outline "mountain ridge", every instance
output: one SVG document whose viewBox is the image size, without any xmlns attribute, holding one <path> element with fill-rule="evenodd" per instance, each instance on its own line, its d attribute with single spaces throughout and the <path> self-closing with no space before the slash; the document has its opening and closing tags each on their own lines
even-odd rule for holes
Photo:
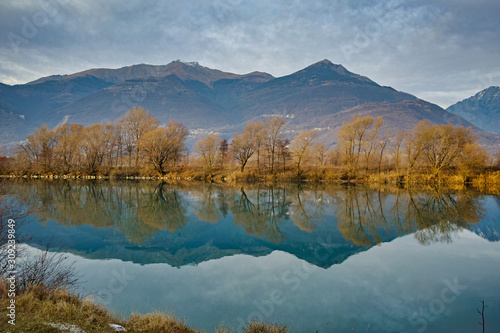
<svg viewBox="0 0 500 333">
<path fill-rule="evenodd" d="M 215 69 L 211 69 L 200 65 L 196 62 L 184 62 L 180 60 L 176 60 L 166 65 L 161 65 L 139 64 L 121 67 L 116 69 L 102 68 L 95 68 L 75 73 L 63 75 L 53 75 L 45 77 L 26 83 L 28 85 L 33 85 L 43 83 L 49 81 L 54 81 L 69 80 L 80 77 L 93 77 L 113 83 L 121 83 L 125 81 L 150 77 L 155 78 L 167 76 L 173 73 L 183 80 L 194 79 L 206 83 L 212 82 L 224 78 L 235 78 L 252 74 L 257 72 L 245 74 L 235 74 Z M 200 77 L 201 73 L 206 74 L 205 78 Z M 198 77 L 192 73 L 198 72 Z M 272 77 L 272 75 L 265 73 L 266 74 Z"/>
<path fill-rule="evenodd" d="M 470 97 L 456 103 L 445 109 L 449 112 L 457 115 L 467 120 L 478 127 L 486 131 L 496 134 L 500 134 L 500 87 L 496 86 L 491 86 Z"/>
<path fill-rule="evenodd" d="M 285 76 L 276 77 L 264 72 L 255 71 L 247 74 L 235 74 L 202 66 L 195 62 L 188 63 L 177 60 L 165 65 L 154 65 L 140 64 L 113 69 L 97 68 L 67 75 L 48 76 L 23 85 L 0 85 L 0 103 L 14 113 L 24 115 L 26 122 L 17 124 L 12 138 L 0 138 L 0 144 L 10 144 L 23 139 L 32 132 L 33 128 L 46 122 L 51 128 L 66 121 L 89 125 L 94 123 L 113 122 L 118 118 L 123 117 L 129 108 L 142 105 L 164 124 L 173 119 L 181 122 L 196 133 L 191 140 L 207 133 L 217 133 L 229 139 L 235 131 L 239 131 L 250 121 L 265 120 L 268 116 L 279 115 L 288 118 L 288 133 L 318 127 L 326 128 L 320 135 L 325 143 L 334 145 L 336 138 L 336 129 L 357 114 L 383 115 L 388 129 L 394 130 L 412 128 L 420 119 L 428 119 L 438 124 L 450 122 L 470 127 L 470 123 L 436 105 L 420 100 L 416 96 L 381 85 L 364 76 L 350 72 L 343 66 L 325 59 Z M 490 152 L 500 143 L 500 136 L 493 136 L 477 128 L 473 128 L 484 143 L 488 145 Z M 0 131 L 6 127 L 0 124 Z"/>
</svg>

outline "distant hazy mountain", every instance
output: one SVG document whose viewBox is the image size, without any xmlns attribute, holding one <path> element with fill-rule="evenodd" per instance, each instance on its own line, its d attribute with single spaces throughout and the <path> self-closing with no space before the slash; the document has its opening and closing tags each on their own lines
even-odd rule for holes
<svg viewBox="0 0 500 333">
<path fill-rule="evenodd" d="M 11 142 L 14 138 L 18 137 L 27 136 L 32 130 L 33 125 L 29 119 L 23 114 L 21 114 L 9 107 L 5 105 L 0 101 L 0 143 L 4 143 Z M 4 153 L 1 151 L 0 149 L 0 153 Z"/>
<path fill-rule="evenodd" d="M 500 134 L 500 87 L 496 86 L 492 86 L 482 91 L 473 96 L 457 103 L 447 108 L 447 111 L 455 114 L 465 119 L 476 126 L 486 131 L 497 134 Z"/>
<path fill-rule="evenodd" d="M 88 125 L 95 123 L 112 122 L 121 117 L 132 107 L 142 105 L 164 124 L 172 118 L 183 123 L 192 131 L 191 141 L 208 132 L 217 132 L 228 138 L 237 130 L 241 130 L 248 121 L 265 120 L 268 116 L 279 115 L 288 118 L 287 129 L 292 137 L 294 131 L 317 128 L 323 141 L 328 144 L 335 143 L 337 130 L 354 115 L 384 116 L 385 128 L 393 130 L 412 128 L 419 120 L 428 119 L 435 123 L 453 123 L 458 125 L 471 126 L 469 122 L 434 105 L 418 99 L 412 95 L 379 85 L 368 78 L 350 72 L 342 66 L 323 60 L 295 73 L 283 77 L 275 78 L 268 73 L 254 72 L 244 75 L 223 72 L 201 66 L 197 63 L 174 62 L 159 66 L 141 64 L 117 69 L 93 69 L 74 74 L 50 76 L 22 85 L 11 86 L 0 84 L 0 139 L 0 145 L 21 141 L 36 126 L 40 126 L 44 122 L 53 127 L 64 122 L 73 122 Z M 474 128 L 481 140 L 491 150 L 500 142 L 499 137 Z"/>
<path fill-rule="evenodd" d="M 489 152 L 496 152 L 500 143 L 499 136 L 482 130 L 457 115 L 449 113 L 437 105 L 418 99 L 407 100 L 396 103 L 367 103 L 333 114 L 312 119 L 304 123 L 304 126 L 323 129 L 320 138 L 327 144 L 334 144 L 337 140 L 337 135 L 343 123 L 349 120 L 354 115 L 378 117 L 383 116 L 384 124 L 381 130 L 384 131 L 389 130 L 394 134 L 399 130 L 410 130 L 421 120 L 427 119 L 434 123 L 439 124 L 451 123 L 458 126 L 471 127 L 479 137 L 480 142 Z"/>
</svg>

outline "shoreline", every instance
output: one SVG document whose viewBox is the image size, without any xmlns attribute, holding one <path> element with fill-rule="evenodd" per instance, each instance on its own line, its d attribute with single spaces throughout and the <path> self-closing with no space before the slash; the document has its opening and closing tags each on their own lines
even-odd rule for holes
<svg viewBox="0 0 500 333">
<path fill-rule="evenodd" d="M 374 175 L 365 176 L 364 178 L 350 179 L 301 177 L 280 177 L 265 175 L 261 177 L 246 177 L 240 174 L 218 175 L 211 178 L 207 178 L 196 176 L 182 176 L 174 174 L 163 176 L 120 176 L 98 175 L 59 175 L 55 174 L 45 175 L 36 174 L 30 175 L 26 175 L 4 174 L 0 175 L 0 179 L 33 179 L 56 180 L 108 180 L 125 181 L 129 180 L 134 181 L 175 181 L 198 182 L 227 184 L 242 183 L 273 183 L 288 182 L 308 184 L 313 183 L 339 185 L 389 185 L 399 186 L 422 185 L 453 186 L 459 185 L 470 186 L 496 186 L 500 185 L 500 171 L 496 170 L 465 179 L 465 180 L 455 175 L 451 175 L 438 179 L 429 178 L 427 174 L 420 174 L 414 175 L 410 181 L 406 180 L 401 180 L 401 176 L 392 174 Z"/>
</svg>

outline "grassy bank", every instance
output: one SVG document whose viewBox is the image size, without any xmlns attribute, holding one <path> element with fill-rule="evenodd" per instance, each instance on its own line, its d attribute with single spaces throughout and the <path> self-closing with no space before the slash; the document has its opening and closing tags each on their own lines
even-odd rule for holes
<svg viewBox="0 0 500 333">
<path fill-rule="evenodd" d="M 129 318 L 125 319 L 110 313 L 103 307 L 94 303 L 88 299 L 84 299 L 63 289 L 51 289 L 42 285 L 32 286 L 15 298 L 15 327 L 7 322 L 11 319 L 7 316 L 7 308 L 11 302 L 8 296 L 9 288 L 8 282 L 2 279 L 0 283 L 0 305 L 1 311 L 0 332 L 48 332 L 117 332 L 109 324 L 115 324 L 124 327 L 127 332 L 150 332 L 195 333 L 199 332 L 186 325 L 183 321 L 166 314 L 157 312 L 143 315 L 133 313 Z M 284 333 L 288 332 L 285 326 L 262 323 L 249 323 L 244 329 L 244 333 Z M 229 333 L 234 331 L 221 325 L 213 330 L 217 333 Z"/>
<path fill-rule="evenodd" d="M 438 177 L 425 173 L 414 173 L 409 177 L 393 170 L 389 170 L 379 173 L 365 173 L 349 178 L 340 169 L 332 168 L 327 168 L 320 170 L 306 170 L 299 175 L 295 172 L 291 171 L 273 173 L 257 172 L 251 170 L 243 172 L 235 170 L 214 173 L 210 178 L 197 170 L 186 168 L 166 173 L 161 176 L 152 172 L 122 172 L 99 173 L 95 175 L 81 174 L 68 174 L 46 173 L 27 174 L 5 173 L 0 175 L 3 178 L 28 178 L 59 179 L 122 179 L 145 180 L 175 180 L 229 182 L 258 182 L 291 181 L 338 183 L 363 183 L 368 184 L 372 183 L 413 184 L 437 184 L 441 185 L 452 184 L 472 184 L 476 186 L 484 186 L 492 184 L 500 184 L 500 171 L 495 169 L 488 170 L 472 175 L 467 176 L 455 173 L 443 173 Z"/>
</svg>

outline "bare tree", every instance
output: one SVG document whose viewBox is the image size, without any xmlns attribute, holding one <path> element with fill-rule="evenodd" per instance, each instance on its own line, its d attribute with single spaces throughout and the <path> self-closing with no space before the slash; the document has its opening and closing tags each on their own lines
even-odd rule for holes
<svg viewBox="0 0 500 333">
<path fill-rule="evenodd" d="M 261 152 L 262 148 L 265 144 L 266 139 L 265 134 L 265 124 L 261 121 L 260 121 L 256 123 L 251 123 L 245 128 L 248 128 L 249 134 L 254 139 L 255 143 L 255 148 L 257 155 L 257 170 L 259 174 L 260 172 L 260 160 Z"/>
<path fill-rule="evenodd" d="M 282 139 L 278 141 L 277 148 L 277 162 L 282 162 L 284 173 L 286 170 L 286 161 L 291 159 L 291 154 L 289 149 L 290 141 L 289 139 Z"/>
<path fill-rule="evenodd" d="M 80 124 L 66 123 L 55 128 L 55 135 L 57 139 L 54 150 L 56 158 L 57 165 L 60 171 L 64 174 L 71 172 L 79 163 L 81 152 L 79 148 L 84 127 Z"/>
<path fill-rule="evenodd" d="M 362 145 L 366 174 L 368 171 L 376 154 L 377 148 L 379 148 L 379 144 L 382 139 L 379 134 L 379 130 L 383 123 L 383 119 L 379 115 L 375 121 L 372 128 L 366 133 L 366 137 Z M 385 144 L 384 147 L 385 149 Z"/>
<path fill-rule="evenodd" d="M 53 131 L 48 128 L 47 124 L 42 124 L 39 128 L 35 129 L 34 134 L 27 137 L 27 142 L 20 145 L 20 150 L 23 151 L 30 163 L 34 171 L 43 173 L 51 171 L 53 156 L 53 151 L 55 143 L 55 136 Z"/>
<path fill-rule="evenodd" d="M 18 285 L 20 292 L 24 292 L 31 286 L 38 286 L 42 285 L 52 290 L 60 288 L 68 288 L 74 286 L 79 282 L 81 277 L 77 272 L 75 266 L 75 261 L 70 261 L 67 254 L 57 251 L 50 251 L 48 246 L 43 250 L 34 254 L 27 255 L 19 270 Z"/>
<path fill-rule="evenodd" d="M 265 125 L 265 129 L 267 145 L 270 153 L 270 160 L 271 172 L 274 172 L 274 166 L 276 159 L 276 151 L 279 144 L 284 138 L 282 130 L 286 124 L 286 120 L 278 116 L 276 116 L 268 119 Z"/>
<path fill-rule="evenodd" d="M 379 175 L 381 173 L 381 169 L 382 163 L 384 156 L 384 152 L 386 148 L 390 142 L 391 138 L 391 133 L 388 129 L 385 133 L 378 138 L 377 146 L 378 160 L 378 171 Z"/>
<path fill-rule="evenodd" d="M 485 305 L 485 301 L 483 300 L 479 301 L 481 302 L 482 306 L 481 310 L 477 309 L 476 308 L 477 312 L 481 315 L 481 321 L 479 323 L 482 327 L 482 332 L 484 333 L 485 331 L 485 320 L 484 311 L 487 306 Z"/>
<path fill-rule="evenodd" d="M 229 145 L 227 139 L 222 139 L 219 145 L 220 161 L 220 169 L 222 170 L 224 169 L 224 165 L 227 158 L 229 149 Z"/>
<path fill-rule="evenodd" d="M 463 177 L 465 181 L 474 174 L 478 174 L 485 170 L 485 168 L 489 159 L 489 156 L 485 149 L 478 144 L 474 142 L 465 145 L 457 159 L 455 163 L 459 173 Z"/>
<path fill-rule="evenodd" d="M 359 116 L 354 116 L 350 122 L 344 124 L 339 133 L 339 151 L 343 158 L 347 171 L 348 178 L 352 178 L 356 176 L 358 171 L 361 153 L 364 145 L 365 145 L 365 136 L 368 130 L 368 127 L 373 124 L 373 119 L 370 115 L 362 118 Z"/>
<path fill-rule="evenodd" d="M 303 159 L 307 152 L 309 152 L 314 142 L 317 138 L 317 132 L 314 130 L 307 130 L 298 134 L 292 141 L 290 145 L 291 151 L 296 163 L 297 167 L 297 175 L 300 175 L 301 171 L 300 167 Z"/>
<path fill-rule="evenodd" d="M 431 124 L 428 120 L 424 120 L 417 123 L 412 131 L 405 132 L 404 146 L 406 161 L 406 176 L 408 181 L 410 181 L 412 172 L 415 168 L 424 148 L 423 136 L 421 133 L 425 131 L 425 128 Z"/>
<path fill-rule="evenodd" d="M 121 150 L 122 150 L 120 159 L 121 163 L 123 159 L 123 150 L 126 151 L 128 158 L 128 167 L 130 168 L 132 165 L 132 156 L 135 149 L 135 143 L 133 135 L 127 128 L 125 119 L 121 117 L 116 123 L 117 129 L 117 133 L 119 133 L 120 138 Z"/>
<path fill-rule="evenodd" d="M 245 128 L 241 134 L 237 132 L 234 134 L 231 145 L 232 150 L 234 157 L 239 163 L 241 172 L 243 172 L 246 165 L 250 159 L 257 149 L 257 139 L 255 131 L 256 123 L 249 123 Z"/>
<path fill-rule="evenodd" d="M 402 162 L 402 150 L 403 142 L 405 138 L 405 132 L 400 131 L 399 130 L 393 139 L 392 138 L 391 150 L 393 161 L 394 161 L 397 175 L 400 176 L 400 170 Z"/>
<path fill-rule="evenodd" d="M 211 178 L 213 177 L 213 173 L 220 158 L 220 152 L 219 148 L 221 140 L 217 135 L 211 135 L 200 139 L 195 143 L 194 148 L 197 153 L 201 158 L 204 166 L 205 175 Z"/>
<path fill-rule="evenodd" d="M 319 142 L 314 145 L 312 149 L 313 150 L 314 166 L 317 168 L 324 166 L 326 162 L 327 154 L 328 149 L 326 147 L 323 143 Z"/>
<path fill-rule="evenodd" d="M 473 133 L 470 127 L 466 129 L 462 126 L 458 127 L 451 124 L 433 125 L 426 121 L 417 133 L 421 136 L 423 144 L 422 152 L 427 166 L 431 171 L 433 176 L 438 178 L 441 171 L 446 168 L 450 167 L 462 152 L 466 145 L 476 142 L 477 138 Z"/>
<path fill-rule="evenodd" d="M 141 137 L 148 132 L 158 128 L 159 124 L 159 121 L 151 115 L 149 111 L 145 110 L 141 105 L 133 108 L 129 109 L 125 117 L 118 120 L 118 125 L 123 128 L 123 137 L 126 149 L 129 154 L 129 167 L 130 165 L 130 159 L 133 152 L 136 152 L 135 166 L 138 166 L 139 162 L 139 156 L 140 150 L 138 146 L 138 142 Z"/>
<path fill-rule="evenodd" d="M 83 153 L 83 167 L 84 171 L 92 175 L 98 173 L 103 163 L 105 155 L 109 151 L 114 133 L 114 124 L 96 124 L 85 128 L 83 132 L 82 142 L 81 145 Z"/>
<path fill-rule="evenodd" d="M 147 133 L 139 139 L 139 148 L 146 154 L 148 161 L 160 175 L 165 175 L 165 166 L 168 162 L 177 160 L 180 152 L 184 150 L 185 146 L 184 142 L 188 132 L 187 128 L 181 123 L 171 120 L 168 124 L 166 128 L 158 128 Z"/>
</svg>

